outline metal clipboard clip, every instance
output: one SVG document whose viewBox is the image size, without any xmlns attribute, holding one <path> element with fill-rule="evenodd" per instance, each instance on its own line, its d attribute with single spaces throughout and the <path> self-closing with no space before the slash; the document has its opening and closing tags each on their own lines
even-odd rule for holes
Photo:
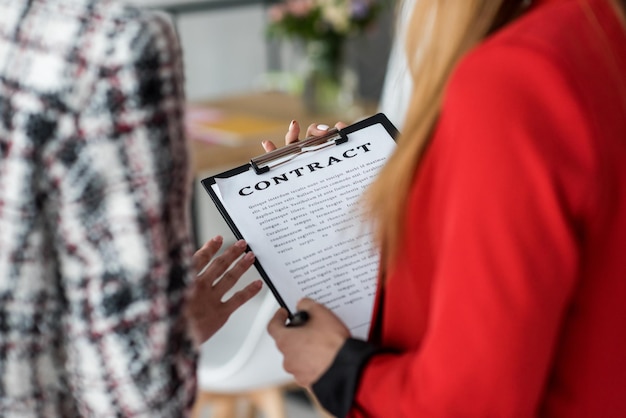
<svg viewBox="0 0 626 418">
<path fill-rule="evenodd" d="M 251 159 L 250 163 L 254 169 L 257 175 L 265 173 L 278 166 L 286 163 L 292 160 L 299 155 L 309 152 L 314 152 L 328 147 L 342 144 L 348 141 L 347 135 L 337 128 L 332 128 L 325 135 L 310 137 L 300 141 L 275 150 L 255 158 Z"/>
</svg>

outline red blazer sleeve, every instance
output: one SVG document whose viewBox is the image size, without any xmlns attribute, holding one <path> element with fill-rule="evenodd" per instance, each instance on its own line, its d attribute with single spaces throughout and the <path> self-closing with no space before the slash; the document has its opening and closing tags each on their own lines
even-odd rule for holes
<svg viewBox="0 0 626 418">
<path fill-rule="evenodd" d="M 419 348 L 394 354 L 374 355 L 363 369 L 351 416 L 402 417 L 449 417 L 532 416 L 537 410 L 568 299 L 575 283 L 579 258 L 577 221 L 590 195 L 589 186 L 594 169 L 586 137 L 585 116 L 578 103 L 576 90 L 552 51 L 501 44 L 483 46 L 463 60 L 450 81 L 438 125 L 415 182 L 408 213 L 408 240 L 422 240 L 416 229 L 431 231 L 433 253 L 429 255 L 405 253 L 403 257 L 424 259 L 432 256 L 432 277 L 422 278 L 417 271 L 413 279 L 432 281 L 427 327 Z M 426 220 L 414 219 L 412 208 L 422 204 L 431 205 L 432 217 Z M 412 318 L 392 325 L 410 330 Z M 388 290 L 399 284 L 391 277 Z M 393 304 L 392 295 L 384 303 Z"/>
</svg>

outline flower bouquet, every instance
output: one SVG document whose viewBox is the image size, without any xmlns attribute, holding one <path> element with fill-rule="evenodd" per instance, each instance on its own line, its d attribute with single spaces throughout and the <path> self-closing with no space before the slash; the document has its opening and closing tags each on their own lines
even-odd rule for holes
<svg viewBox="0 0 626 418">
<path fill-rule="evenodd" d="M 347 89 L 355 90 L 356 86 L 350 86 L 346 84 L 357 84 L 352 80 L 346 80 L 346 69 L 344 65 L 344 47 L 347 39 L 363 32 L 375 21 L 385 0 L 286 0 L 269 7 L 269 17 L 268 36 L 276 38 L 284 38 L 299 41 L 304 44 L 308 63 L 303 89 L 305 104 L 311 111 L 318 112 L 335 111 L 337 106 L 341 106 L 341 94 Z"/>
</svg>

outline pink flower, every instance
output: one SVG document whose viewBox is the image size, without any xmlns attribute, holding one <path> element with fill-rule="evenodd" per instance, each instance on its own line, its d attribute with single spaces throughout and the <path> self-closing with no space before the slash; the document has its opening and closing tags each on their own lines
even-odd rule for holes
<svg viewBox="0 0 626 418">
<path fill-rule="evenodd" d="M 270 7 L 268 11 L 268 16 L 271 22 L 275 22 L 274 23 L 282 21 L 286 13 L 286 9 L 284 5 L 280 4 L 275 4 Z"/>
<path fill-rule="evenodd" d="M 354 18 L 365 18 L 369 13 L 372 6 L 370 1 L 366 0 L 352 0 L 351 5 L 351 13 Z"/>
<path fill-rule="evenodd" d="M 313 0 L 288 0 L 287 5 L 287 9 L 290 14 L 296 17 L 305 17 L 310 13 L 314 6 Z"/>
</svg>

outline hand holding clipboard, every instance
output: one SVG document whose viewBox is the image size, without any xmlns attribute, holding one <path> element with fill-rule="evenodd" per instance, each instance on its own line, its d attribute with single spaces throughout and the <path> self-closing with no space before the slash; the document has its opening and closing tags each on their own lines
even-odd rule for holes
<svg viewBox="0 0 626 418">
<path fill-rule="evenodd" d="M 298 141 L 299 141 L 300 129 L 299 123 L 294 119 L 290 124 L 287 134 L 285 136 L 285 145 L 289 145 Z M 326 125 L 320 125 L 312 124 L 307 128 L 306 137 L 321 136 L 326 134 L 330 127 Z M 276 150 L 277 146 L 271 141 L 263 141 L 262 145 L 265 151 L 270 152 Z M 347 127 L 348 125 L 342 122 L 337 122 L 334 127 L 339 130 Z"/>
<path fill-rule="evenodd" d="M 293 327 L 303 325 L 309 320 L 309 314 L 307 311 L 299 310 L 289 316 L 287 326 Z M 297 121 L 294 120 L 290 123 L 288 131 L 285 137 L 285 144 L 287 146 L 299 141 L 300 127 Z M 317 137 L 322 137 L 328 134 L 330 127 L 326 125 L 319 125 L 313 124 L 308 127 L 306 134 L 306 138 Z M 276 145 L 270 141 L 264 141 L 262 145 L 266 152 L 271 152 L 277 149 Z M 348 126 L 342 122 L 337 122 L 330 134 L 335 133 Z"/>
<path fill-rule="evenodd" d="M 368 330 L 378 271 L 378 256 L 367 224 L 360 220 L 358 203 L 364 190 L 371 182 L 394 149 L 397 131 L 384 115 L 378 114 L 339 130 L 331 129 L 323 135 L 299 141 L 253 159 L 250 163 L 202 180 L 202 183 L 237 238 L 245 239 L 257 257 L 255 266 L 280 304 L 293 314 L 300 299 L 307 297 L 325 305 L 346 323 L 354 335 L 365 337 Z"/>
</svg>

